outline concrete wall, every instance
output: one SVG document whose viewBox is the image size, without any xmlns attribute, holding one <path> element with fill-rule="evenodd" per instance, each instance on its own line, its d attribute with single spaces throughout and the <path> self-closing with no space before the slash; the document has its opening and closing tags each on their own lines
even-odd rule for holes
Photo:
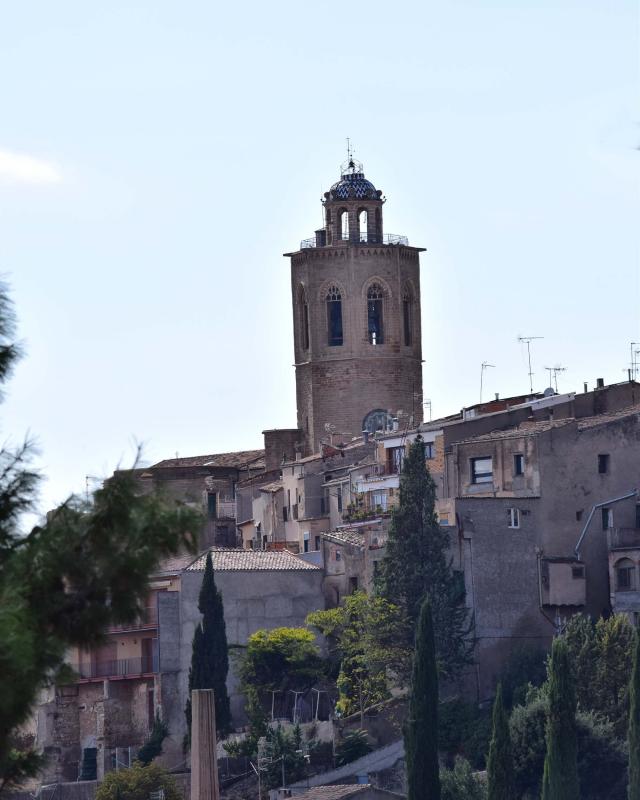
<svg viewBox="0 0 640 800">
<path fill-rule="evenodd" d="M 244 700 L 239 692 L 237 672 L 231 652 L 245 646 L 249 635 L 262 628 L 293 627 L 303 626 L 307 613 L 325 607 L 322 586 L 323 575 L 320 569 L 298 571 L 220 571 L 215 574 L 216 583 L 223 596 L 227 637 L 230 650 L 230 669 L 228 683 L 234 724 L 244 724 Z M 187 698 L 187 680 L 191 659 L 193 632 L 201 617 L 197 605 L 203 572 L 187 571 L 183 573 L 180 603 L 180 700 L 176 707 L 183 709 Z M 170 727 L 181 735 L 185 732 L 184 713 L 178 713 L 176 718 L 169 720 Z"/>
</svg>

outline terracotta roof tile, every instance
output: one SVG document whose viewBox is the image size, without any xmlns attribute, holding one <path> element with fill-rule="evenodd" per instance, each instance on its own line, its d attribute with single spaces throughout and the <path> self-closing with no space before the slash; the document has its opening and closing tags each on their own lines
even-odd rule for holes
<svg viewBox="0 0 640 800">
<path fill-rule="evenodd" d="M 326 538 L 334 542 L 341 544 L 347 544 L 363 548 L 365 544 L 364 532 L 360 529 L 345 529 L 341 530 L 335 530 L 321 534 Z"/>
<path fill-rule="evenodd" d="M 195 456 L 191 457 L 182 457 L 163 460 L 153 465 L 150 469 L 176 467 L 183 467 L 202 466 L 238 468 L 250 465 L 255 468 L 259 468 L 264 466 L 264 449 L 253 450 Z"/>
<path fill-rule="evenodd" d="M 317 786 L 295 796 L 303 800 L 345 800 L 348 798 L 354 797 L 366 790 L 371 788 L 371 784 L 351 784 L 347 785 L 335 785 Z"/>
<path fill-rule="evenodd" d="M 305 561 L 287 550 L 273 551 L 215 548 L 211 548 L 214 571 L 317 571 L 321 568 Z M 201 571 L 205 569 L 207 550 L 186 568 L 190 571 Z"/>
</svg>

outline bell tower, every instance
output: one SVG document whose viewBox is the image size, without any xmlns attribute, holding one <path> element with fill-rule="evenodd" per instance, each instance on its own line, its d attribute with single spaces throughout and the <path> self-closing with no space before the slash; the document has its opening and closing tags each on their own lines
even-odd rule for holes
<svg viewBox="0 0 640 800">
<path fill-rule="evenodd" d="M 422 422 L 422 371 L 419 254 L 425 249 L 409 246 L 407 237 L 384 233 L 382 210 L 385 198 L 365 176 L 362 165 L 351 157 L 342 165 L 340 178 L 323 197 L 324 225 L 313 238 L 302 241 L 299 250 L 286 254 L 291 260 L 291 271 L 298 426 L 303 434 L 306 453 L 315 452 L 333 433 L 345 442 L 362 433 L 388 430 Z"/>
</svg>

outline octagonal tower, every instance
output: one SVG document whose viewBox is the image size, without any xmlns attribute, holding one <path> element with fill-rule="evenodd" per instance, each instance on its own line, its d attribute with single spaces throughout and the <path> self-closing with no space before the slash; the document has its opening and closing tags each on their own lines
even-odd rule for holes
<svg viewBox="0 0 640 800">
<path fill-rule="evenodd" d="M 407 238 L 384 233 L 382 207 L 386 199 L 364 175 L 362 165 L 351 158 L 342 167 L 340 180 L 323 196 L 325 226 L 317 231 L 314 238 L 303 241 L 299 250 L 286 254 L 291 260 L 291 271 L 298 424 L 303 433 L 306 453 L 315 452 L 323 441 L 340 440 L 346 441 L 364 431 L 388 430 L 422 422 L 422 372 L 419 256 L 424 248 L 410 247 Z"/>
</svg>

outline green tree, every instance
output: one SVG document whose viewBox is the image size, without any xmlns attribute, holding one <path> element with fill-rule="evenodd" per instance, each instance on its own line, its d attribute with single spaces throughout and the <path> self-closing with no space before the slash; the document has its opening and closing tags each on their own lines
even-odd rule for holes
<svg viewBox="0 0 640 800">
<path fill-rule="evenodd" d="M 640 800 L 640 637 L 636 632 L 635 639 L 633 666 L 629 686 L 630 703 L 628 737 L 629 761 L 629 775 L 628 800 Z"/>
<path fill-rule="evenodd" d="M 305 691 L 311 688 L 323 674 L 324 664 L 312 633 L 308 629 L 283 627 L 270 630 L 261 629 L 249 636 L 245 653 L 240 659 L 239 672 L 243 688 L 253 687 L 258 693 L 263 695 L 269 692 Z"/>
<path fill-rule="evenodd" d="M 543 775 L 542 800 L 579 800 L 579 785 L 577 767 L 576 708 L 575 689 L 567 644 L 563 639 L 557 638 L 553 641 L 549 671 L 548 697 L 549 701 L 546 734 L 546 752 Z"/>
<path fill-rule="evenodd" d="M 360 714 L 362 726 L 365 710 L 388 698 L 390 673 L 406 672 L 410 654 L 405 645 L 402 634 L 403 620 L 399 608 L 381 597 L 371 597 L 361 590 L 348 596 L 339 608 L 313 612 L 307 616 L 307 624 L 315 628 L 328 639 L 330 655 L 339 666 L 337 681 L 339 699 L 336 707 L 342 715 Z"/>
<path fill-rule="evenodd" d="M 493 719 L 492 736 L 490 744 L 487 765 L 488 800 L 515 800 L 514 771 L 508 716 L 504 707 L 502 697 L 502 686 L 498 684 L 493 710 Z"/>
<path fill-rule="evenodd" d="M 440 800 L 440 787 L 438 753 L 438 680 L 435 651 L 434 635 L 430 601 L 426 599 L 423 603 L 418 621 L 409 706 L 404 739 L 408 793 L 407 800 Z"/>
<path fill-rule="evenodd" d="M 165 739 L 169 734 L 169 730 L 167 725 L 161 718 L 159 712 L 157 712 L 151 732 L 147 740 L 138 752 L 137 759 L 145 766 L 149 765 L 158 756 L 162 753 L 162 746 Z"/>
<path fill-rule="evenodd" d="M 335 746 L 336 766 L 342 766 L 352 762 L 366 755 L 372 751 L 372 747 L 366 730 L 353 730 L 346 733 L 343 739 Z"/>
<path fill-rule="evenodd" d="M 167 772 L 157 765 L 153 764 L 145 765 L 139 762 L 135 762 L 132 767 L 115 771 L 108 772 L 98 787 L 95 800 L 149 800 L 150 793 L 163 789 L 165 800 L 182 800 L 182 795 L 173 779 Z"/>
<path fill-rule="evenodd" d="M 435 508 L 435 484 L 426 466 L 425 447 L 422 439 L 419 435 L 411 445 L 404 461 L 400 481 L 399 506 L 393 511 L 386 552 L 377 586 L 378 592 L 389 601 L 398 604 L 406 616 L 405 640 L 411 647 L 422 602 L 426 596 L 431 600 L 436 648 L 439 670 L 444 677 L 453 677 L 472 660 L 473 642 L 470 635 L 472 625 L 465 604 L 464 582 L 460 573 L 454 572 L 448 552 L 450 542 L 448 533 L 439 525 Z"/>
<path fill-rule="evenodd" d="M 196 626 L 192 643 L 192 658 L 188 683 L 189 695 L 185 711 L 187 722 L 187 736 L 190 741 L 192 712 L 190 695 L 193 689 L 214 689 L 214 697 L 217 734 L 222 737 L 229 733 L 232 727 L 230 704 L 226 684 L 229 665 L 224 609 L 222 596 L 215 583 L 211 552 L 208 551 L 198 605 L 203 620 Z"/>
<path fill-rule="evenodd" d="M 23 514 L 34 509 L 39 478 L 32 462 L 33 450 L 28 443 L 14 449 L 7 446 L 0 450 L 0 641 L 4 642 L 0 652 L 0 788 L 15 783 L 38 768 L 39 760 L 32 751 L 17 751 L 13 746 L 18 726 L 26 721 L 40 689 L 63 677 L 66 652 L 73 647 L 90 648 L 102 643 L 106 627 L 132 622 L 144 610 L 150 575 L 164 557 L 177 554 L 184 547 L 194 550 L 194 537 L 201 525 L 198 513 L 158 495 L 139 495 L 135 472 L 119 471 L 88 501 L 74 496 L 29 531 L 22 530 Z M 19 352 L 13 340 L 14 322 L 12 308 L 5 289 L 0 288 L 0 385 L 5 384 Z"/>
<path fill-rule="evenodd" d="M 453 769 L 441 769 L 441 800 L 487 800 L 487 788 L 485 783 L 474 775 L 470 763 L 463 758 L 456 757 Z"/>
</svg>

